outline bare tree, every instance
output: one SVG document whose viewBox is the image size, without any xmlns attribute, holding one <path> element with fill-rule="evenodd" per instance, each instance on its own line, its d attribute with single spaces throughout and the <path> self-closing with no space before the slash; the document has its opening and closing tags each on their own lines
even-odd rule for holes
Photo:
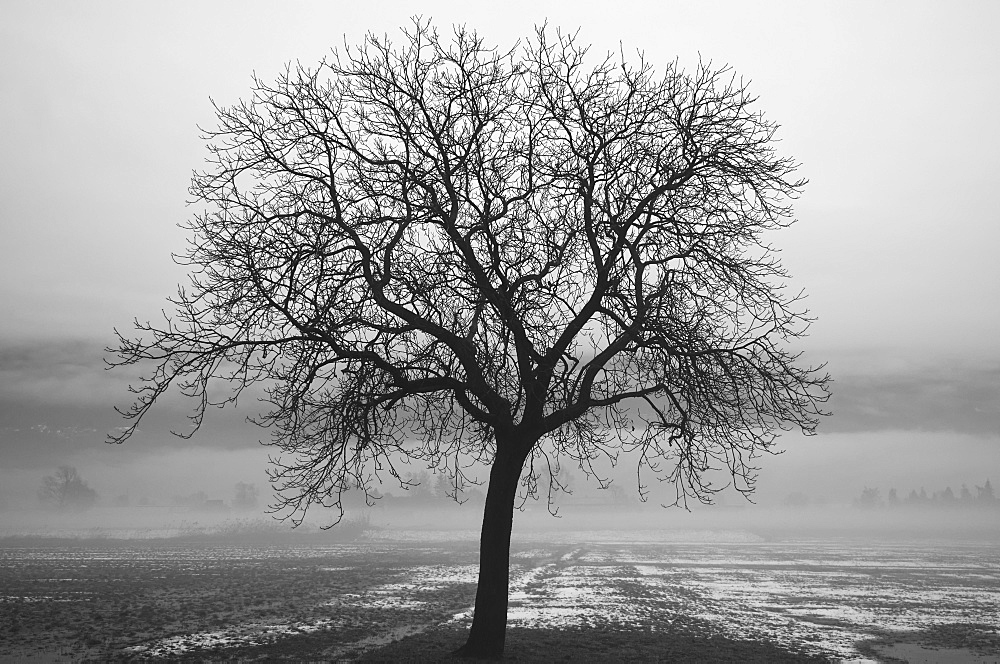
<svg viewBox="0 0 1000 664">
<path fill-rule="evenodd" d="M 208 168 L 194 176 L 191 193 L 206 208 L 189 222 L 190 247 L 178 260 L 191 268 L 190 285 L 171 300 L 177 311 L 158 325 L 137 322 L 138 338 L 120 337 L 113 365 L 152 364 L 129 411 L 131 427 L 110 439 L 120 444 L 172 383 L 194 401 L 192 436 L 210 405 L 230 405 L 256 384 L 265 388 L 267 409 L 254 420 L 271 431 L 277 504 L 297 523 L 312 504 L 340 508 L 342 492 L 357 485 L 370 492 L 406 458 L 451 473 L 458 486 L 476 482 L 475 467 L 489 469 L 474 620 L 463 655 L 502 654 L 505 637 L 512 514 L 520 485 L 530 495 L 565 461 L 606 484 L 602 469 L 625 453 L 635 460 L 641 494 L 651 476 L 675 486 L 675 503 L 706 500 L 729 482 L 745 494 L 753 491 L 756 456 L 771 450 L 782 427 L 814 432 L 828 379 L 784 346 L 806 332 L 810 319 L 762 234 L 792 223 L 790 203 L 805 182 L 792 176 L 797 164 L 774 150 L 775 125 L 765 120 L 745 86 L 729 69 L 701 65 L 690 74 L 671 64 L 661 76 L 640 56 L 592 58 L 573 36 L 545 29 L 509 52 L 487 47 L 478 35 L 459 27 L 449 39 L 418 19 L 399 45 L 374 35 L 311 68 L 290 65 L 273 85 L 256 78 L 250 100 L 217 109 L 219 127 L 205 131 L 210 156 Z"/>
<path fill-rule="evenodd" d="M 976 486 L 977 494 L 976 500 L 983 504 L 991 504 L 997 501 L 996 500 L 994 490 L 989 479 L 987 479 L 984 486 Z"/>
<path fill-rule="evenodd" d="M 79 474 L 76 468 L 71 466 L 60 466 L 53 475 L 45 476 L 42 481 L 42 485 L 39 490 L 39 500 L 44 503 L 62 509 L 88 509 L 96 503 L 98 495 Z"/>
<path fill-rule="evenodd" d="M 865 487 L 860 497 L 856 502 L 857 505 L 866 509 L 871 509 L 881 507 L 883 503 L 880 497 L 880 493 L 878 488 Z"/>
<path fill-rule="evenodd" d="M 238 482 L 234 487 L 234 495 L 232 503 L 234 509 L 245 510 L 251 510 L 257 507 L 259 489 L 255 484 L 242 482 Z"/>
</svg>

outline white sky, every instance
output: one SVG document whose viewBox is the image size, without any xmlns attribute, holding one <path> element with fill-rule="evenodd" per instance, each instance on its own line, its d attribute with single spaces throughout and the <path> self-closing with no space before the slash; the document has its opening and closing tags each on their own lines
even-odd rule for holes
<svg viewBox="0 0 1000 664">
<path fill-rule="evenodd" d="M 993 200 L 1000 183 L 1000 124 L 994 120 L 1000 101 L 1000 3 L 923 3 L 909 2 L 690 3 L 686 2 L 545 3 L 422 3 L 419 10 L 443 28 L 465 21 L 496 43 L 507 45 L 542 21 L 579 31 L 600 52 L 621 43 L 629 50 L 643 48 L 652 62 L 694 62 L 698 53 L 751 79 L 761 107 L 782 126 L 783 150 L 797 158 L 811 182 L 797 208 L 801 224 L 776 238 L 797 285 L 807 288 L 812 310 L 820 317 L 811 346 L 849 351 L 899 347 L 933 353 L 986 352 L 997 359 L 1000 301 L 1000 214 Z M 111 324 L 126 324 L 132 315 L 153 313 L 182 275 L 169 261 L 168 252 L 182 248 L 183 238 L 173 226 L 191 213 L 184 205 L 189 174 L 205 157 L 194 125 L 213 123 L 208 97 L 230 104 L 246 93 L 252 70 L 269 79 L 290 58 L 312 63 L 345 38 L 355 43 L 367 29 L 394 33 L 414 10 L 413 3 L 52 3 L 7 1 L 0 10 L 0 153 L 5 154 L 0 177 L 0 293 L 6 314 L 0 320 L 0 338 L 107 334 Z"/>
<path fill-rule="evenodd" d="M 29 388 L 49 380 L 13 363 L 2 351 L 44 341 L 112 343 L 111 327 L 127 328 L 132 317 L 153 318 L 183 276 L 168 255 L 183 248 L 184 236 L 175 226 L 193 212 L 185 206 L 187 181 L 206 156 L 195 125 L 213 125 L 209 96 L 226 105 L 248 93 L 251 71 L 270 80 L 288 59 L 311 64 L 345 40 L 356 44 L 366 30 L 394 34 L 417 10 L 442 29 L 464 22 L 498 45 L 508 46 L 542 22 L 575 30 L 598 51 L 643 49 L 651 62 L 713 60 L 748 78 L 769 118 L 781 124 L 782 151 L 803 163 L 800 173 L 811 181 L 796 208 L 800 223 L 775 237 L 796 287 L 804 287 L 817 320 L 806 346 L 815 359 L 830 359 L 833 375 L 952 369 L 951 380 L 961 386 L 965 369 L 989 370 L 976 379 L 994 389 L 1000 372 L 1000 210 L 995 201 L 1000 184 L 1000 2 L 542 2 L 471 3 L 467 2 L 50 2 L 6 0 L 0 5 L 0 354 L 0 376 Z M 21 390 L 10 382 L 0 392 Z"/>
</svg>

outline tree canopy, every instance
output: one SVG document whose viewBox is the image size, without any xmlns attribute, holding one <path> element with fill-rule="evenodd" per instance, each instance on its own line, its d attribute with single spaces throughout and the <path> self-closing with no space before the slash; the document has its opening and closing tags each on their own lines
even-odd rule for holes
<svg viewBox="0 0 1000 664">
<path fill-rule="evenodd" d="M 155 367 L 136 389 L 131 426 L 110 440 L 124 442 L 151 406 L 174 384 L 194 402 L 192 435 L 211 405 L 231 404 L 255 385 L 264 389 L 266 406 L 255 420 L 270 430 L 278 504 L 297 519 L 313 504 L 339 507 L 342 492 L 356 486 L 372 492 L 406 458 L 449 470 L 460 487 L 472 463 L 490 468 L 482 547 L 499 545 L 505 569 L 490 580 L 505 612 L 510 513 L 519 479 L 532 492 L 564 462 L 600 476 L 600 459 L 634 458 L 640 479 L 655 476 L 675 486 L 676 503 L 711 497 L 710 471 L 722 469 L 739 491 L 752 492 L 756 456 L 772 449 L 777 431 L 793 427 L 812 434 L 826 396 L 827 377 L 817 368 L 802 365 L 789 343 L 805 333 L 811 320 L 764 236 L 792 222 L 791 202 L 804 186 L 793 160 L 775 153 L 775 125 L 764 118 L 746 84 L 729 69 L 702 63 L 691 73 L 671 62 L 661 74 L 641 57 L 595 57 L 572 36 L 545 28 L 511 51 L 488 47 L 480 36 L 462 27 L 445 37 L 418 19 L 398 44 L 375 34 L 311 67 L 290 64 L 273 84 L 255 77 L 251 96 L 232 106 L 217 105 L 218 126 L 205 131 L 210 161 L 193 179 L 191 195 L 204 208 L 187 223 L 191 245 L 177 260 L 191 268 L 190 284 L 171 300 L 176 310 L 158 324 L 137 322 L 139 337 L 119 336 L 116 365 L 140 362 Z"/>
</svg>

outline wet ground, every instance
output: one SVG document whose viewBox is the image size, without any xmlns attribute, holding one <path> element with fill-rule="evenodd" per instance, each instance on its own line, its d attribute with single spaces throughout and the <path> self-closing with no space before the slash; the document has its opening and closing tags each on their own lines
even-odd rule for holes
<svg viewBox="0 0 1000 664">
<path fill-rule="evenodd" d="M 758 648 L 759 661 L 787 658 L 841 661 L 1000 662 L 1000 551 L 993 543 L 889 542 L 873 545 L 842 539 L 765 541 L 748 533 L 578 532 L 517 535 L 513 546 L 509 652 L 518 654 L 536 635 L 569 643 L 598 659 L 615 653 L 654 660 L 684 642 L 672 659 L 696 661 L 711 648 L 722 648 L 739 662 L 741 647 Z M 6 542 L 0 549 L 0 659 L 95 660 L 147 658 L 238 659 L 327 659 L 432 655 L 421 649 L 438 647 L 430 634 L 459 640 L 470 622 L 476 577 L 476 533 L 460 531 L 383 531 L 353 543 L 251 546 L 201 542 Z"/>
</svg>

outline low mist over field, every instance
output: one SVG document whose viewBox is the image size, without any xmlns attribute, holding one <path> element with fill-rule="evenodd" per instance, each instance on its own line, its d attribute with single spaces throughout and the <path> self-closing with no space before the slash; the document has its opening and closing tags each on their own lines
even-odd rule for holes
<svg viewBox="0 0 1000 664">
<path fill-rule="evenodd" d="M 938 425 L 930 430 L 868 430 L 860 419 L 849 420 L 851 409 L 838 416 L 836 392 L 829 423 L 851 430 L 781 438 L 782 454 L 762 457 L 753 503 L 731 489 L 720 491 L 711 507 L 692 502 L 688 509 L 661 507 L 675 498 L 669 486 L 651 483 L 646 504 L 639 501 L 634 461 L 623 455 L 616 467 L 604 469 L 613 487 L 605 492 L 579 470 L 566 465 L 562 478 L 573 493 L 553 496 L 560 518 L 548 517 L 544 501 L 529 500 L 515 518 L 515 528 L 558 529 L 600 522 L 603 528 L 732 529 L 789 529 L 809 533 L 856 529 L 870 534 L 902 532 L 932 536 L 960 532 L 995 537 L 1000 518 L 982 488 L 1000 478 L 1000 447 L 990 435 Z M 184 417 L 178 409 L 155 415 L 145 434 L 121 447 L 100 443 L 101 427 L 115 427 L 116 414 L 65 403 L 58 393 L 49 409 L 10 407 L 5 412 L 3 464 L 0 468 L 0 533 L 71 530 L 77 537 L 87 530 L 175 532 L 183 523 L 218 526 L 228 521 L 262 521 L 269 530 L 290 531 L 289 522 L 276 522 L 265 512 L 274 499 L 267 475 L 269 449 L 254 442 L 263 432 L 246 424 L 237 414 L 221 412 L 194 441 L 184 441 L 169 435 L 166 419 Z M 407 491 L 387 475 L 379 489 L 385 497 L 366 509 L 360 496 L 347 494 L 346 519 L 364 518 L 390 527 L 480 527 L 484 486 L 469 487 L 468 503 L 459 506 L 444 495 L 448 490 L 445 476 L 413 464 L 399 467 L 402 478 L 420 483 Z M 87 504 L 58 506 L 41 498 L 44 482 L 65 467 L 73 468 L 94 496 Z M 312 510 L 306 525 L 326 525 L 337 516 L 335 511 Z M 81 375 L 60 365 L 48 369 L 71 384 Z M 18 399 L 8 383 L 0 395 Z M 893 407 L 884 408 L 882 417 L 892 417 Z M 726 484 L 724 477 L 714 476 L 719 487 Z M 52 424 L 31 424 L 43 418 Z"/>
<path fill-rule="evenodd" d="M 514 535 L 566 531 L 601 531 L 601 538 L 628 537 L 635 531 L 659 530 L 682 539 L 696 532 L 721 534 L 741 532 L 760 537 L 815 537 L 1000 539 L 1000 503 L 990 480 L 942 486 L 931 483 L 920 486 L 865 486 L 855 494 L 832 497 L 795 489 L 779 499 L 753 505 L 738 494 L 723 492 L 716 497 L 716 504 L 666 508 L 651 499 L 644 504 L 617 487 L 603 491 L 568 472 L 563 478 L 574 493 L 555 493 L 551 512 L 543 500 L 529 499 L 515 515 Z M 0 537 L 23 536 L 128 539 L 153 539 L 194 535 L 259 536 L 272 540 L 315 533 L 336 519 L 337 511 L 313 509 L 298 530 L 269 512 L 266 484 L 240 481 L 233 484 L 205 483 L 191 492 L 192 484 L 177 484 L 177 493 L 164 496 L 165 485 L 150 484 L 145 492 L 102 495 L 82 473 L 76 472 L 85 489 L 64 498 L 63 505 L 44 493 L 65 467 L 43 477 L 37 488 L 23 482 L 23 493 L 7 500 L 0 510 Z M 400 531 L 452 532 L 451 536 L 476 541 L 482 517 L 483 492 L 474 488 L 464 493 L 462 505 L 447 497 L 444 477 L 417 472 L 408 479 L 422 482 L 408 490 L 386 487 L 373 506 L 366 506 L 362 494 L 345 493 L 343 521 L 330 530 L 330 536 L 358 537 L 360 525 L 369 536 Z"/>
<path fill-rule="evenodd" d="M 212 412 L 201 432 L 188 442 L 169 433 L 186 425 L 184 404 L 175 398 L 153 413 L 139 434 L 125 446 L 106 446 L 103 436 L 123 423 L 111 407 L 126 390 L 127 379 L 101 370 L 100 354 L 91 346 L 72 344 L 49 346 L 20 344 L 0 353 L 0 525 L 12 522 L 23 511 L 42 521 L 54 518 L 38 500 L 43 481 L 61 466 L 71 466 L 97 495 L 92 511 L 111 517 L 125 507 L 140 509 L 139 514 L 180 509 L 185 498 L 196 495 L 231 506 L 236 484 L 253 485 L 257 491 L 257 517 L 273 499 L 267 476 L 269 449 L 257 443 L 268 434 L 243 420 L 255 405 L 251 400 L 238 411 Z M 778 442 L 783 454 L 758 458 L 760 472 L 753 505 L 728 489 L 717 496 L 721 507 L 747 514 L 783 513 L 788 502 L 843 512 L 843 519 L 862 518 L 854 505 L 866 488 L 878 489 L 883 502 L 894 488 L 901 503 L 914 491 L 931 497 L 948 489 L 960 499 L 963 485 L 975 497 L 977 487 L 1000 478 L 1000 417 L 1000 383 L 994 370 L 953 368 L 946 371 L 922 370 L 919 363 L 890 362 L 886 355 L 851 362 L 845 355 L 834 367 L 867 367 L 835 382 L 830 416 L 823 419 L 817 436 L 784 435 Z M 635 459 L 623 455 L 615 469 L 607 469 L 614 491 L 631 506 L 638 503 Z M 713 518 L 721 510 L 692 505 L 690 515 L 656 508 L 648 512 L 659 523 Z M 565 467 L 573 475 L 576 495 L 603 493 L 577 469 Z M 424 489 L 434 492 L 438 477 L 416 464 L 399 467 L 403 476 L 429 475 Z M 649 507 L 674 500 L 668 488 L 652 482 Z M 568 519 L 589 513 L 587 509 L 559 499 L 560 513 Z M 400 498 L 421 492 L 405 492 L 386 475 L 380 490 Z M 468 504 L 455 513 L 473 520 L 481 518 L 480 509 Z M 310 518 L 320 523 L 330 517 L 319 512 Z M 934 508 L 946 523 L 952 518 Z"/>
</svg>

